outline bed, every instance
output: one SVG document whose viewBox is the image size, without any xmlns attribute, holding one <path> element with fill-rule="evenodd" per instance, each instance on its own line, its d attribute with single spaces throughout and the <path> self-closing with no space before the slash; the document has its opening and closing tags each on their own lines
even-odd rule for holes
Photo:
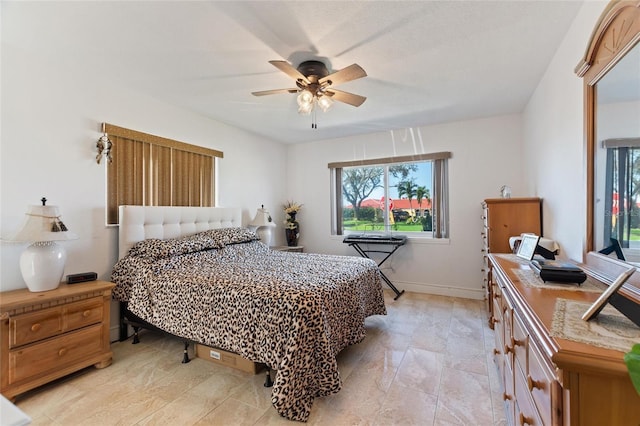
<svg viewBox="0 0 640 426">
<path fill-rule="evenodd" d="M 306 421 L 315 398 L 337 393 L 342 386 L 335 356 L 346 346 L 361 342 L 365 336 L 365 317 L 386 314 L 380 272 L 374 260 L 357 257 L 275 251 L 260 242 L 254 231 L 241 227 L 241 209 L 222 208 L 175 207 L 120 206 L 119 259 L 112 272 L 112 279 L 116 284 L 113 297 L 126 304 L 126 314 L 183 339 L 236 353 L 251 361 L 263 363 L 276 371 L 272 392 L 272 404 L 279 414 L 291 420 Z"/>
</svg>

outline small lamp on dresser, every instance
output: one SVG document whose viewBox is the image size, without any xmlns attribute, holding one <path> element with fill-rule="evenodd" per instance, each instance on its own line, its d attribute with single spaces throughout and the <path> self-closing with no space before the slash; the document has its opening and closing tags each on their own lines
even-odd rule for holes
<svg viewBox="0 0 640 426">
<path fill-rule="evenodd" d="M 20 267 L 24 281 L 31 292 L 40 292 L 56 289 L 62 280 L 66 259 L 66 250 L 55 241 L 61 241 L 77 239 L 77 235 L 70 232 L 61 220 L 58 207 L 45 205 L 47 200 L 43 197 L 41 206 L 35 205 L 30 205 L 21 229 L 9 239 L 18 242 L 33 242 L 20 256 Z"/>
<path fill-rule="evenodd" d="M 256 215 L 253 221 L 249 223 L 249 225 L 256 228 L 256 232 L 260 238 L 261 241 L 268 246 L 272 245 L 271 244 L 272 236 L 272 227 L 275 227 L 275 223 L 274 223 L 270 214 L 268 210 L 264 208 L 263 204 L 257 211 Z"/>
</svg>

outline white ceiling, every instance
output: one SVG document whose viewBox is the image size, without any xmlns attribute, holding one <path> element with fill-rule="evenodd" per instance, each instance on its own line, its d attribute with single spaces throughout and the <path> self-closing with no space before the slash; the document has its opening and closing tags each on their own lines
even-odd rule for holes
<svg viewBox="0 0 640 426">
<path fill-rule="evenodd" d="M 2 2 L 2 43 L 25 49 L 52 48 L 51 60 L 76 62 L 84 68 L 138 91 L 211 118 L 288 144 L 497 115 L 522 111 L 581 5 L 581 1 L 523 1 L 301 1 L 219 2 L 189 1 L 83 2 Z M 360 108 L 338 103 L 328 113 L 317 112 L 318 129 L 311 129 L 311 117 L 298 115 L 294 93 L 254 97 L 252 91 L 294 87 L 292 80 L 267 61 L 284 59 L 296 65 L 304 60 L 320 58 L 332 72 L 356 62 L 366 70 L 368 77 L 340 85 L 336 88 L 368 97 Z"/>
</svg>

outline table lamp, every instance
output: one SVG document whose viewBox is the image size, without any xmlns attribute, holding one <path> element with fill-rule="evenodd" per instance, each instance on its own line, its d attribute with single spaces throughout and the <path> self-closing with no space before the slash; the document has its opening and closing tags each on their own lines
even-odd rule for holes
<svg viewBox="0 0 640 426">
<path fill-rule="evenodd" d="M 275 223 L 274 223 L 268 210 L 264 208 L 263 204 L 257 211 L 256 215 L 253 221 L 248 225 L 256 227 L 256 232 L 260 238 L 261 241 L 268 246 L 272 245 L 271 244 L 272 234 L 272 227 L 275 227 Z"/>
<path fill-rule="evenodd" d="M 60 241 L 77 239 L 77 235 L 71 233 L 60 219 L 59 211 L 57 206 L 46 206 L 46 198 L 41 198 L 42 206 L 30 205 L 21 229 L 11 238 L 12 241 L 33 242 L 20 256 L 20 267 L 23 278 L 30 292 L 40 292 L 56 289 L 62 280 L 67 255 L 65 249 L 54 241 Z"/>
</svg>

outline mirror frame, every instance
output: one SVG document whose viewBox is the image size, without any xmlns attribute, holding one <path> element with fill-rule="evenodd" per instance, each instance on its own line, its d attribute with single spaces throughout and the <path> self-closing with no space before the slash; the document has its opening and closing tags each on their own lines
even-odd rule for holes
<svg viewBox="0 0 640 426">
<path fill-rule="evenodd" d="M 613 0 L 607 6 L 601 15 L 593 31 L 584 56 L 575 69 L 575 73 L 584 79 L 584 127 L 586 179 L 586 235 L 583 247 L 583 259 L 587 253 L 594 250 L 595 158 L 597 143 L 596 114 L 597 96 L 596 83 L 640 41 L 640 1 L 625 1 Z"/>
</svg>

